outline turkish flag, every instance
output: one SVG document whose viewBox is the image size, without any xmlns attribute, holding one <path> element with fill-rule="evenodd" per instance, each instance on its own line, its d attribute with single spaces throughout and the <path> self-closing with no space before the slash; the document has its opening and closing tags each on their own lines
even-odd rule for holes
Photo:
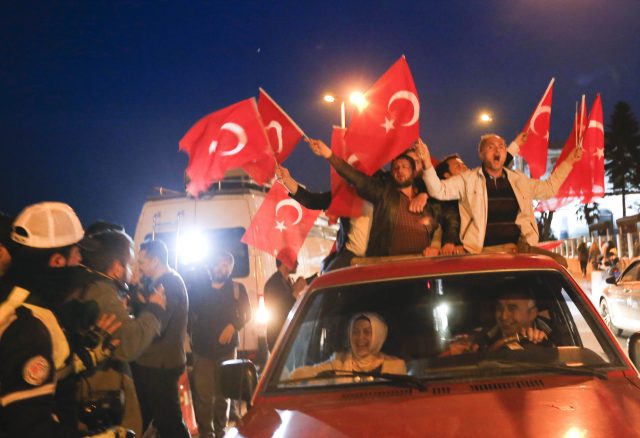
<svg viewBox="0 0 640 438">
<path fill-rule="evenodd" d="M 301 139 L 304 133 L 298 126 L 272 98 L 261 88 L 259 90 L 258 109 L 267 133 L 268 138 L 278 163 L 283 163 L 287 158 Z"/>
<path fill-rule="evenodd" d="M 363 200 L 358 195 L 354 187 L 347 182 L 331 167 L 330 171 L 332 200 L 331 204 L 327 211 L 327 215 L 331 217 L 357 217 L 362 215 Z M 359 170 L 363 170 L 355 155 L 351 154 L 346 145 L 344 139 L 345 129 L 340 127 L 334 126 L 332 131 L 331 148 L 334 154 L 343 159 Z"/>
<path fill-rule="evenodd" d="M 267 163 L 266 159 L 270 156 L 275 170 L 275 162 L 258 112 L 256 103 L 254 98 L 250 98 L 205 116 L 192 126 L 179 143 L 180 149 L 189 155 L 189 162 L 186 172 L 190 180 L 186 190 L 195 196 L 208 188 L 211 183 L 223 179 L 227 170 L 257 163 Z M 244 169 L 259 183 L 264 183 L 263 173 L 253 173 L 248 169 Z"/>
<path fill-rule="evenodd" d="M 520 149 L 520 154 L 526 161 L 529 167 L 532 178 L 539 178 L 546 173 L 550 121 L 554 78 L 552 78 L 542 98 L 523 129 L 523 132 L 528 132 L 527 141 Z"/>
<path fill-rule="evenodd" d="M 590 182 L 591 192 L 587 191 L 583 199 L 583 203 L 587 203 L 596 197 L 603 197 L 605 192 L 604 187 L 604 135 L 603 112 L 601 97 L 598 93 L 592 106 L 583 141 L 583 149 L 586 156 L 586 161 L 589 165 L 590 175 Z"/>
<path fill-rule="evenodd" d="M 304 242 L 320 211 L 306 209 L 288 195 L 287 189 L 281 184 L 274 184 L 271 188 L 241 240 L 243 242 L 278 257 L 283 263 L 292 268 L 295 263 L 298 253 Z"/>
<path fill-rule="evenodd" d="M 364 95 L 366 105 L 361 111 L 357 110 L 354 114 L 350 125 L 345 136 L 346 143 L 362 164 L 367 174 L 372 175 L 385 164 L 408 148 L 413 142 L 419 138 L 419 125 L 420 105 L 415 84 L 404 54 L 395 64 L 388 69 Z"/>
<path fill-rule="evenodd" d="M 591 165 L 585 153 L 581 160 L 573 165 L 573 168 L 558 191 L 555 197 L 541 202 L 536 206 L 536 211 L 553 211 L 571 203 L 591 192 L 592 182 Z M 587 127 L 587 117 L 585 117 L 586 109 L 583 101 L 578 112 L 575 116 L 573 128 L 554 167 L 554 171 L 561 164 L 579 143 Z"/>
</svg>

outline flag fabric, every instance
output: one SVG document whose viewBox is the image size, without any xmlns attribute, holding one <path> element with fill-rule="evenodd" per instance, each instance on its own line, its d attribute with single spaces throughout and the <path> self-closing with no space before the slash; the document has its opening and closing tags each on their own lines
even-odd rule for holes
<svg viewBox="0 0 640 438">
<path fill-rule="evenodd" d="M 267 133 L 268 138 L 275 156 L 278 163 L 282 164 L 294 149 L 304 135 L 303 131 L 299 127 L 271 97 L 261 87 L 259 90 L 258 109 Z"/>
<path fill-rule="evenodd" d="M 295 264 L 298 253 L 304 242 L 320 211 L 306 209 L 288 195 L 287 189 L 281 184 L 274 184 L 271 188 L 241 240 L 245 243 L 275 256 L 288 266 L 292 268 Z"/>
<path fill-rule="evenodd" d="M 419 125 L 420 105 L 417 92 L 411 72 L 404 56 L 392 65 L 364 95 L 366 106 L 360 111 L 355 111 L 345 137 L 346 143 L 362 164 L 367 174 L 371 175 L 392 159 L 410 146 L 413 142 L 419 138 Z"/>
<path fill-rule="evenodd" d="M 589 115 L 589 119 L 584 136 L 583 143 L 584 153 L 586 156 L 590 171 L 591 193 L 586 193 L 582 203 L 588 203 L 594 198 L 603 197 L 605 192 L 604 187 L 604 135 L 603 112 L 601 97 L 598 93 L 593 104 Z"/>
<path fill-rule="evenodd" d="M 269 156 L 275 169 L 275 165 L 265 131 L 258 112 L 256 103 L 254 98 L 250 98 L 205 116 L 193 125 L 179 142 L 180 150 L 186 152 L 189 156 L 189 162 L 186 172 L 190 180 L 186 191 L 195 196 L 207 189 L 211 183 L 223 179 L 226 171 L 252 164 L 265 162 Z M 244 169 L 259 183 L 267 182 L 261 173 L 254 174 L 248 169 Z"/>
<path fill-rule="evenodd" d="M 563 162 L 576 145 L 582 143 L 583 151 L 583 157 L 579 162 L 575 163 L 569 175 L 560 188 L 555 198 L 540 202 L 535 211 L 553 211 L 579 200 L 584 204 L 592 202 L 593 198 L 604 196 L 604 133 L 602 104 L 600 95 L 597 95 L 588 117 L 586 117 L 586 109 L 583 103 L 575 119 L 573 129 L 554 168 Z"/>
<path fill-rule="evenodd" d="M 521 147 L 519 153 L 527 163 L 529 167 L 530 173 L 533 178 L 539 178 L 545 174 L 547 162 L 550 122 L 554 78 L 552 78 L 546 90 L 536 108 L 524 127 L 523 132 L 527 132 L 528 134 L 526 143 Z"/>
<path fill-rule="evenodd" d="M 331 184 L 332 202 L 326 213 L 330 217 L 357 217 L 362 215 L 363 200 L 358 195 L 354 187 L 347 182 L 331 167 L 330 172 Z M 332 131 L 331 148 L 335 155 L 343 159 L 359 170 L 362 170 L 361 166 L 354 155 L 350 154 L 344 140 L 345 129 L 340 127 L 334 126 Z"/>
</svg>

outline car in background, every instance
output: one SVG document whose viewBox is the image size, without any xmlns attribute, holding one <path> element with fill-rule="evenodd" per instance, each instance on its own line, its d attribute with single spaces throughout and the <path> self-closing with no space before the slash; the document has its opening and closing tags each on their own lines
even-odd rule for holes
<svg viewBox="0 0 640 438">
<path fill-rule="evenodd" d="M 600 312 L 604 320 L 613 333 L 620 335 L 625 331 L 635 332 L 640 331 L 640 257 L 631 260 L 629 264 L 619 276 L 620 277 L 610 276 L 605 279 L 605 285 L 602 290 L 598 303 Z"/>
<path fill-rule="evenodd" d="M 620 347 L 595 308 L 568 272 L 554 261 L 544 256 L 494 254 L 430 258 L 398 258 L 338 270 L 318 277 L 293 308 L 259 382 L 252 364 L 245 360 L 229 361 L 222 365 L 224 395 L 250 402 L 249 412 L 227 433 L 228 437 L 473 436 L 562 436 L 638 436 L 640 421 L 640 379 L 636 368 Z M 510 291 L 520 290 L 538 319 L 548 325 L 548 340 L 538 345 L 519 337 L 498 338 L 498 343 L 452 354 L 451 346 L 463 333 L 479 345 L 484 337 L 496 332 L 497 302 Z M 347 364 L 341 368 L 326 365 L 350 350 L 350 320 L 363 313 L 379 315 L 389 329 L 381 351 L 401 364 L 392 371 L 361 372 Z M 640 337 L 631 339 L 634 359 L 640 349 Z"/>
</svg>

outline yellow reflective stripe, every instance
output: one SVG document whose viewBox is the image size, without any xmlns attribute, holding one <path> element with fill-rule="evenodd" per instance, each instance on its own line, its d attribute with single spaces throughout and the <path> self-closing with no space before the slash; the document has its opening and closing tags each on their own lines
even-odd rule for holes
<svg viewBox="0 0 640 438">
<path fill-rule="evenodd" d="M 3 407 L 15 402 L 23 400 L 56 393 L 55 392 L 56 383 L 50 383 L 45 385 L 31 389 L 20 391 L 14 392 L 6 395 L 0 399 L 1 404 Z"/>
</svg>

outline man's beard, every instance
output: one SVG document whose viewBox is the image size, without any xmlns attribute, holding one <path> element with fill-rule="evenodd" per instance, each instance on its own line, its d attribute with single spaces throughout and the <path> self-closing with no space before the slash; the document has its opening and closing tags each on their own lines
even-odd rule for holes
<svg viewBox="0 0 640 438">
<path fill-rule="evenodd" d="M 216 283 L 222 283 L 226 281 L 229 277 L 230 276 L 223 273 L 215 273 L 215 271 L 212 275 L 212 281 Z"/>
<path fill-rule="evenodd" d="M 413 183 L 414 182 L 410 179 L 401 182 L 395 179 L 394 179 L 396 187 L 401 189 L 404 188 L 410 187 Z"/>
</svg>

